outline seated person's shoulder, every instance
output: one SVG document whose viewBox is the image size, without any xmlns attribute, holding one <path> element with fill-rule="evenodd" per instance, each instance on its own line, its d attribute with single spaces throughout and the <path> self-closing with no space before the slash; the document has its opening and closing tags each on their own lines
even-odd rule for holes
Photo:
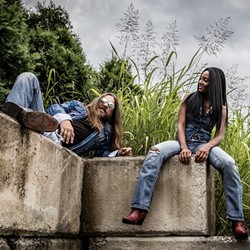
<svg viewBox="0 0 250 250">
<path fill-rule="evenodd" d="M 187 93 L 183 95 L 182 99 L 182 103 L 186 101 L 187 99 L 192 93 Z"/>
</svg>

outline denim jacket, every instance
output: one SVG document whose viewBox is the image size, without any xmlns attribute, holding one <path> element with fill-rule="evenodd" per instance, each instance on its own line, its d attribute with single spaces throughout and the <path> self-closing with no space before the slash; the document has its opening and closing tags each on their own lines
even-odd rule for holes
<svg viewBox="0 0 250 250">
<path fill-rule="evenodd" d="M 111 156 L 111 152 L 110 150 L 111 146 L 111 142 L 112 128 L 109 124 L 106 124 L 101 132 L 97 131 L 97 130 L 90 134 L 89 136 L 79 143 L 68 148 L 80 156 L 82 156 L 90 152 L 94 152 L 94 156 L 98 157 L 105 156 Z M 80 119 L 84 117 L 87 117 L 87 113 L 86 108 L 81 102 L 74 100 L 70 101 L 60 104 L 53 104 L 45 111 L 49 114 L 53 116 L 58 120 L 59 124 L 65 120 L 75 120 Z M 112 155 L 113 156 L 117 155 L 115 150 Z"/>
</svg>

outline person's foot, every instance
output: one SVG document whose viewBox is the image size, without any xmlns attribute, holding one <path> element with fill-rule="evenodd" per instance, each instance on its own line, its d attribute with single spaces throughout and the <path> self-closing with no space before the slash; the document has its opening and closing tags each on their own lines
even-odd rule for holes
<svg viewBox="0 0 250 250">
<path fill-rule="evenodd" d="M 146 210 L 136 209 L 132 209 L 131 213 L 127 216 L 122 219 L 122 222 L 126 224 L 138 225 L 142 225 L 143 222 L 146 216 Z"/>
<path fill-rule="evenodd" d="M 18 105 L 14 103 L 10 102 L 6 102 L 3 106 L 3 112 L 8 115 L 16 119 L 20 123 L 26 127 L 32 130 L 40 133 L 47 132 L 51 132 L 56 130 L 58 126 L 58 124 L 57 120 L 53 117 L 43 112 L 31 111 L 26 111 L 25 109 Z"/>
<path fill-rule="evenodd" d="M 232 221 L 232 227 L 233 233 L 236 239 L 244 239 L 248 238 L 248 230 L 245 228 L 244 223 L 243 221 Z"/>
</svg>

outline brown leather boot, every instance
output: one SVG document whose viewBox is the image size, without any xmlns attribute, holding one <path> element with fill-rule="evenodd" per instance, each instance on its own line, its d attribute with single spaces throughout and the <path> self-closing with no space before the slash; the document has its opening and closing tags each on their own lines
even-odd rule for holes
<svg viewBox="0 0 250 250">
<path fill-rule="evenodd" d="M 3 112 L 12 117 L 16 119 L 20 123 L 26 127 L 34 131 L 42 133 L 45 132 L 51 132 L 56 130 L 58 126 L 58 124 L 57 120 L 53 117 L 43 112 L 31 111 L 26 111 L 25 109 L 18 105 L 14 103 L 10 102 L 6 102 L 3 107 Z"/>
<path fill-rule="evenodd" d="M 142 225 L 143 222 L 146 216 L 147 211 L 146 210 L 138 209 L 132 209 L 131 213 L 127 216 L 122 219 L 122 222 L 126 224 L 138 225 Z"/>
<path fill-rule="evenodd" d="M 245 228 L 244 223 L 243 221 L 232 221 L 232 227 L 233 233 L 236 239 L 244 239 L 248 238 L 248 230 Z"/>
</svg>

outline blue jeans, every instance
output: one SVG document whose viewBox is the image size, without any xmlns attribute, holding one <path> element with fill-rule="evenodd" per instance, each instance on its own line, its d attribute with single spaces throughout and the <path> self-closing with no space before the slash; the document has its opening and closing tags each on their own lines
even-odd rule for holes
<svg viewBox="0 0 250 250">
<path fill-rule="evenodd" d="M 137 184 L 134 193 L 131 204 L 131 208 L 137 208 L 149 211 L 153 195 L 154 189 L 161 167 L 165 161 L 171 157 L 180 153 L 180 146 L 178 141 L 166 141 L 154 146 L 160 151 L 150 149 L 142 166 Z M 215 147 L 210 150 L 208 158 L 209 163 L 216 169 L 217 169 L 222 176 L 223 180 L 223 189 L 226 200 L 227 218 L 233 220 L 243 221 L 244 219 L 242 204 L 242 189 L 241 182 L 234 159 L 225 152 L 220 147 Z M 200 143 L 190 141 L 187 145 L 190 150 L 194 153 L 205 144 L 204 142 Z"/>
<path fill-rule="evenodd" d="M 41 93 L 39 80 L 37 78 L 33 73 L 28 72 L 24 72 L 17 77 L 15 83 L 6 99 L 6 102 L 12 102 L 26 109 L 35 111 L 44 112 L 45 112 L 43 102 L 42 95 Z M 62 137 L 58 134 L 58 130 L 54 132 L 44 132 L 43 135 L 52 140 L 60 144 L 62 140 Z"/>
<path fill-rule="evenodd" d="M 11 102 L 15 103 L 24 108 L 28 108 L 33 110 L 36 111 L 44 112 L 44 108 L 43 103 L 41 91 L 39 82 L 37 78 L 33 73 L 26 72 L 21 74 L 16 78 L 16 79 L 15 83 L 6 99 L 6 102 Z"/>
</svg>

